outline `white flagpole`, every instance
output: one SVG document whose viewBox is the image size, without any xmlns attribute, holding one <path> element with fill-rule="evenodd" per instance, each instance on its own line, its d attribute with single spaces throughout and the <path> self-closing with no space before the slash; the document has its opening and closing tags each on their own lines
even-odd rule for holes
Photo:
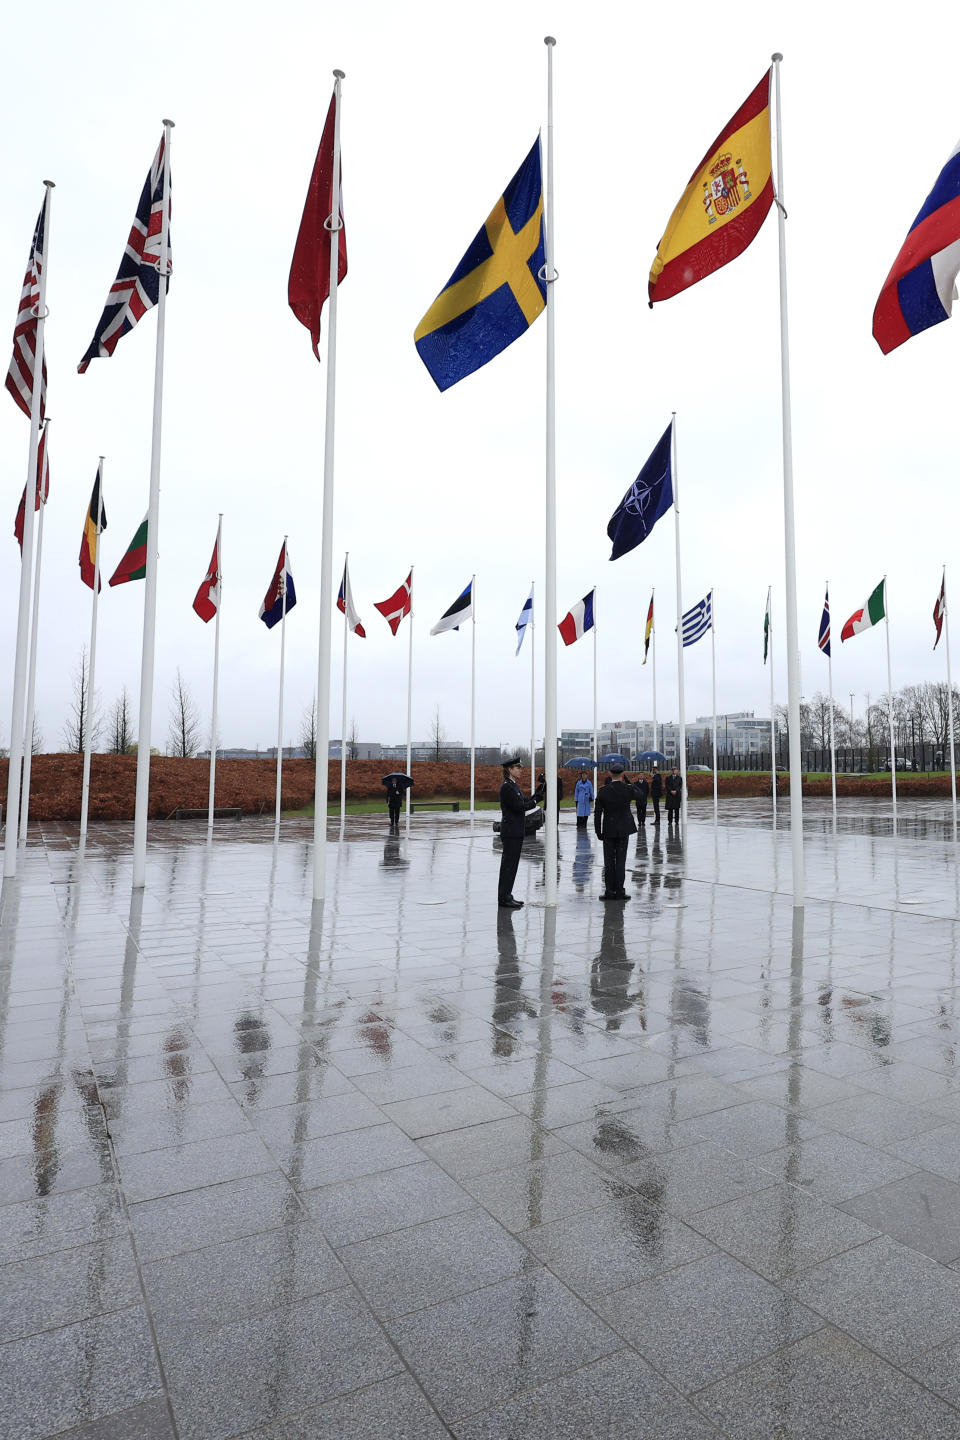
<svg viewBox="0 0 960 1440">
<path fill-rule="evenodd" d="M 944 564 L 943 583 L 945 604 L 944 609 L 948 689 L 948 740 L 950 760 L 951 786 L 953 821 L 953 840 L 957 842 L 957 803 L 956 766 L 954 746 L 953 690 L 952 683 L 949 630 L 949 605 L 946 599 L 945 584 L 945 566 Z"/>
<path fill-rule="evenodd" d="M 593 662 L 593 735 L 592 739 L 593 773 L 593 782 L 594 792 L 596 795 L 598 782 L 598 711 L 597 688 L 597 625 L 596 602 L 596 587 L 593 587 Z"/>
<path fill-rule="evenodd" d="M 674 498 L 677 622 L 676 630 L 678 657 L 679 752 L 679 763 L 682 780 L 682 820 L 685 827 L 687 818 L 687 783 L 684 672 L 682 621 L 683 612 L 682 601 L 680 527 L 676 433 L 676 412 L 672 412 L 672 432 L 671 436 L 673 492 Z"/>
<path fill-rule="evenodd" d="M 535 664 L 533 592 L 535 584 L 532 580 L 531 591 L 531 618 L 528 625 L 531 641 L 531 686 L 530 729 L 531 741 L 530 754 L 531 776 L 530 794 L 532 795 L 535 788 Z"/>
<path fill-rule="evenodd" d="M 835 831 L 837 823 L 836 759 L 834 707 L 832 681 L 832 656 L 828 654 L 828 683 L 830 710 L 830 738 L 831 760 L 832 810 Z M 829 582 L 826 582 L 826 595 L 829 591 Z"/>
<path fill-rule="evenodd" d="M 337 314 L 340 216 L 340 114 L 342 70 L 334 70 L 335 87 L 334 146 L 330 212 L 325 222 L 330 238 L 329 296 L 327 307 L 327 357 L 321 547 L 315 776 L 314 853 L 313 900 L 323 900 L 326 892 L 326 849 L 329 776 L 329 726 L 332 629 L 332 543 L 333 537 Z M 341 754 L 346 742 L 341 736 Z"/>
<path fill-rule="evenodd" d="M 283 544 L 283 564 L 281 574 L 281 648 L 278 717 L 278 732 L 275 809 L 275 840 L 279 838 L 281 799 L 283 745 L 283 721 L 285 658 L 285 630 L 287 599 L 287 589 L 286 582 L 288 562 L 287 549 L 287 537 L 285 534 Z"/>
<path fill-rule="evenodd" d="M 159 282 L 148 523 L 140 693 L 132 884 L 134 890 L 145 886 L 146 852 L 154 677 L 158 552 L 159 504 L 166 297 L 169 260 L 170 154 L 172 120 L 164 119 L 164 171 L 160 255 L 158 264 Z"/>
<path fill-rule="evenodd" d="M 471 627 L 472 635 L 471 658 L 471 713 L 470 736 L 470 814 L 472 820 L 475 810 L 475 733 L 476 711 L 476 619 L 475 574 L 471 580 Z"/>
<path fill-rule="evenodd" d="M 34 501 L 32 488 L 36 483 L 43 367 L 46 306 L 47 259 L 49 254 L 51 193 L 55 182 L 45 180 L 43 246 L 39 262 L 36 344 L 30 418 L 23 544 L 22 548 L 9 753 L 4 860 L 4 876 L 11 877 L 16 874 L 21 777 L 24 743 L 25 697 L 28 643 L 33 575 Z"/>
<path fill-rule="evenodd" d="M 410 580 L 409 598 L 410 602 L 408 637 L 408 683 L 407 718 L 406 774 L 412 778 L 412 701 L 413 635 L 412 630 L 414 613 L 412 606 L 412 579 L 414 567 L 411 565 L 409 572 Z M 409 835 L 412 785 L 406 787 L 405 802 L 405 814 L 406 830 Z"/>
<path fill-rule="evenodd" d="M 38 634 L 40 582 L 45 501 L 41 499 L 37 535 L 36 561 L 34 570 L 26 710 L 23 752 L 23 775 L 20 814 L 19 842 L 26 843 L 28 827 L 34 724 Z M 38 473 L 39 494 L 44 495 L 44 476 Z M 50 420 L 47 416 L 43 428 L 44 446 Z"/>
<path fill-rule="evenodd" d="M 715 647 L 715 608 L 713 586 L 710 590 L 711 612 L 711 646 L 712 680 L 713 726 L 712 743 L 713 783 L 714 821 L 715 827 L 718 820 L 718 784 L 717 767 L 718 763 L 717 740 L 716 672 Z"/>
<path fill-rule="evenodd" d="M 220 633 L 220 614 L 222 606 L 222 547 L 221 543 L 222 511 L 218 516 L 218 528 L 216 544 L 218 588 L 221 593 L 221 602 L 218 602 L 215 620 L 215 638 L 210 757 L 210 765 L 208 799 L 208 836 L 212 837 L 214 821 L 215 797 L 215 781 L 218 715 L 218 688 Z"/>
<path fill-rule="evenodd" d="M 885 621 L 888 681 L 888 711 L 891 775 L 892 808 L 893 816 L 893 834 L 897 834 L 897 802 L 895 737 L 893 712 L 892 670 L 890 644 L 888 599 L 886 585 L 887 578 L 884 574 L 883 583 L 884 615 Z"/>
<path fill-rule="evenodd" d="M 656 612 L 654 607 L 653 621 L 651 633 L 652 659 L 652 697 L 653 719 L 653 750 L 659 750 L 658 742 L 657 711 L 656 674 Z M 651 604 L 653 603 L 655 591 L 651 592 Z"/>
<path fill-rule="evenodd" d="M 556 479 L 555 332 L 554 271 L 553 98 L 553 51 L 557 40 L 548 34 L 544 41 L 548 53 L 547 98 L 547 168 L 545 201 L 546 227 L 546 260 L 543 274 L 547 289 L 546 322 L 545 544 L 544 649 L 545 674 L 544 715 L 544 768 L 547 812 L 556 816 L 557 767 Z M 544 829 L 545 871 L 545 905 L 553 908 L 557 903 L 558 826 L 549 822 Z"/>
<path fill-rule="evenodd" d="M 769 638 L 770 690 L 771 726 L 771 779 L 773 828 L 776 832 L 777 822 L 777 782 L 776 747 L 775 690 L 772 607 L 772 587 L 768 587 L 768 613 L 770 617 Z"/>
<path fill-rule="evenodd" d="M 790 800 L 793 903 L 795 907 L 803 906 L 805 893 L 801 775 L 799 643 L 797 607 L 796 562 L 792 456 L 792 429 L 785 245 L 785 211 L 783 203 L 783 180 L 780 66 L 782 55 L 778 52 L 773 55 L 776 80 L 777 181 L 775 196 L 778 216 L 782 411 L 786 625 L 788 674 Z"/>
<path fill-rule="evenodd" d="M 348 648 L 349 620 L 347 608 L 348 560 L 349 552 L 345 552 L 344 573 L 344 615 L 342 691 L 340 777 L 340 816 L 341 832 L 345 824 L 346 788 L 346 736 L 348 707 L 347 700 Z"/>
<path fill-rule="evenodd" d="M 98 507 L 96 525 L 96 545 L 91 623 L 90 655 L 88 672 L 86 724 L 84 738 L 81 808 L 79 842 L 81 847 L 85 844 L 88 822 L 93 717 L 95 708 L 95 679 L 98 605 L 100 582 L 100 541 L 103 511 L 103 465 L 104 457 L 100 455 L 98 470 Z"/>
</svg>

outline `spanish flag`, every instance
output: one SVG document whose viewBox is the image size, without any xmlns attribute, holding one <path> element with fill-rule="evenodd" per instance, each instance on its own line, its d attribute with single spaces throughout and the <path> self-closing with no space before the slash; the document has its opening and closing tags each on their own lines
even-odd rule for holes
<svg viewBox="0 0 960 1440">
<path fill-rule="evenodd" d="M 649 279 L 649 305 L 671 297 L 737 258 L 755 238 L 773 202 L 773 190 L 770 133 L 770 87 L 772 70 L 768 72 L 722 131 L 695 170 L 659 244 Z"/>
<path fill-rule="evenodd" d="M 111 587 L 134 580 L 145 578 L 146 572 L 148 524 L 148 516 L 145 516 L 109 582 Z"/>
<path fill-rule="evenodd" d="M 84 526 L 79 558 L 81 580 L 92 589 L 94 588 L 98 538 L 98 533 L 102 533 L 107 527 L 107 520 L 101 498 L 101 474 L 102 466 L 98 466 L 97 476 L 93 488 L 90 505 Z M 102 581 L 98 584 L 98 589 L 102 588 Z"/>
<path fill-rule="evenodd" d="M 446 284 L 415 330 L 416 350 L 441 392 L 489 362 L 528 329 L 546 306 L 545 251 L 540 143 L 538 138 Z"/>
</svg>

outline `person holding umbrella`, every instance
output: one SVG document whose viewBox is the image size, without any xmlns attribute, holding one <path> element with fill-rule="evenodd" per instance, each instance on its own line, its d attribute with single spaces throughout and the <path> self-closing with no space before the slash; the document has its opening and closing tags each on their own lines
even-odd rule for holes
<svg viewBox="0 0 960 1440">
<path fill-rule="evenodd" d="M 593 781 L 584 773 L 578 779 L 575 786 L 574 795 L 577 818 L 577 829 L 582 830 L 586 829 L 591 812 L 591 805 L 594 798 Z"/>
<path fill-rule="evenodd" d="M 413 785 L 412 778 L 402 773 L 393 773 L 382 778 L 382 782 L 386 787 L 386 799 L 388 807 L 390 829 L 399 829 L 399 819 L 405 790 Z"/>
</svg>

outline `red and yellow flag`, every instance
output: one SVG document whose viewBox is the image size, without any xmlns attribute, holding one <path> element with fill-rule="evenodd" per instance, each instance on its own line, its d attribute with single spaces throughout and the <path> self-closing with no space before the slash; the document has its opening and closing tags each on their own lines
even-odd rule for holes
<svg viewBox="0 0 960 1440">
<path fill-rule="evenodd" d="M 673 296 L 738 257 L 754 239 L 773 202 L 773 190 L 770 133 L 770 86 L 772 70 L 768 72 L 722 131 L 696 169 L 668 223 L 649 276 L 649 305 Z"/>
<path fill-rule="evenodd" d="M 108 526 L 101 496 L 101 467 L 98 466 L 97 476 L 94 485 L 89 508 L 85 521 L 80 550 L 79 563 L 82 582 L 93 590 L 95 581 L 98 537 Z M 102 580 L 99 580 L 98 589 L 102 589 Z"/>
<path fill-rule="evenodd" d="M 643 664 L 647 664 L 647 657 L 650 641 L 654 626 L 654 597 L 652 593 L 648 611 L 645 629 L 644 655 Z"/>
</svg>

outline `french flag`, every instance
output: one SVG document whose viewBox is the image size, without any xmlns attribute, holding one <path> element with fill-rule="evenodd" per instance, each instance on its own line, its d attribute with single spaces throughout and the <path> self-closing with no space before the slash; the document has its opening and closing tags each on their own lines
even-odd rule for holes
<svg viewBox="0 0 960 1440">
<path fill-rule="evenodd" d="M 568 647 L 595 626 L 594 610 L 595 588 L 575 604 L 558 626 L 563 641 Z"/>
<path fill-rule="evenodd" d="M 909 232 L 885 282 L 874 311 L 873 335 L 885 355 L 916 334 L 950 317 L 960 262 L 960 147 L 959 143 L 947 161 Z"/>
<path fill-rule="evenodd" d="M 289 567 L 289 558 L 287 545 L 284 541 L 272 581 L 260 609 L 259 616 L 268 629 L 276 625 L 296 604 L 296 595 L 292 574 Z"/>
</svg>

